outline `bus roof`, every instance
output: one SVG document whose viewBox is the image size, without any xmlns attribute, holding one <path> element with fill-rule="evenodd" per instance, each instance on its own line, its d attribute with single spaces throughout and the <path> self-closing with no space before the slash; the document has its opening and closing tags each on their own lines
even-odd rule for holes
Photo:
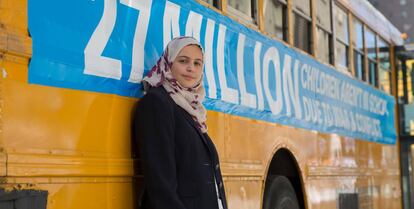
<svg viewBox="0 0 414 209">
<path fill-rule="evenodd" d="M 380 12 L 366 0 L 338 0 L 341 4 L 351 11 L 354 15 L 363 21 L 371 28 L 377 32 L 380 36 L 386 40 L 386 41 L 395 45 L 402 45 L 404 41 L 401 36 L 401 32 Z"/>
</svg>

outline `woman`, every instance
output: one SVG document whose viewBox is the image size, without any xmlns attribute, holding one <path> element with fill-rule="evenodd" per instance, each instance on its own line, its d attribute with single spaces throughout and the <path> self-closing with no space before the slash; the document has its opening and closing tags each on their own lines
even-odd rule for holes
<svg viewBox="0 0 414 209">
<path fill-rule="evenodd" d="M 219 164 L 218 154 L 213 143 L 207 134 L 206 117 L 206 110 L 202 104 L 205 94 L 202 80 L 203 74 L 203 52 L 200 43 L 192 37 L 180 37 L 174 39 L 169 43 L 160 59 L 143 80 L 145 95 L 139 102 L 135 117 L 135 129 L 140 147 L 145 186 L 142 201 L 142 208 L 154 209 L 227 209 L 225 194 Z"/>
</svg>

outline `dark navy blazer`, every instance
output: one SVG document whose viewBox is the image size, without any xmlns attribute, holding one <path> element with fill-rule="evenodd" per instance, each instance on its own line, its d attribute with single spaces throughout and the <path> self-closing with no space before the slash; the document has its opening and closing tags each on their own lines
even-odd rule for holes
<svg viewBox="0 0 414 209">
<path fill-rule="evenodd" d="M 224 209 L 227 209 L 227 205 L 219 163 L 218 155 L 214 145 L 208 135 L 201 132 L 190 115 L 175 103 L 163 87 L 156 87 L 149 90 L 147 94 L 139 101 L 135 114 L 134 127 L 142 160 L 141 163 L 144 175 L 145 192 L 142 198 L 142 208 L 149 209 L 218 209 L 217 195 L 214 181 L 216 177 L 220 197 L 223 203 Z"/>
</svg>

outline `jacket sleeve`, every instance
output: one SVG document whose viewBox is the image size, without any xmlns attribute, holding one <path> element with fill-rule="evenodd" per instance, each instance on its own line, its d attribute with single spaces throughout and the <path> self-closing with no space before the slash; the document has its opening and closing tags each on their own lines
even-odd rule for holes
<svg viewBox="0 0 414 209">
<path fill-rule="evenodd" d="M 135 129 L 140 147 L 141 159 L 141 165 L 143 169 L 147 195 L 147 204 L 153 209 L 185 209 L 184 205 L 178 196 L 177 191 L 176 163 L 175 158 L 174 127 L 174 110 L 170 103 L 164 98 L 155 94 L 149 94 L 139 102 L 136 114 Z"/>
</svg>

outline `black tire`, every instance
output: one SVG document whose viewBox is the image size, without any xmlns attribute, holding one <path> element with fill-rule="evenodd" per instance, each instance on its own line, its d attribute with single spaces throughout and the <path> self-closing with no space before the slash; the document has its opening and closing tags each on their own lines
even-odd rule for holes
<svg viewBox="0 0 414 209">
<path fill-rule="evenodd" d="M 265 196 L 264 198 L 263 209 L 300 209 L 298 201 L 296 196 L 295 191 L 289 180 L 284 176 L 272 176 L 268 181 L 268 188 L 266 188 Z"/>
</svg>

